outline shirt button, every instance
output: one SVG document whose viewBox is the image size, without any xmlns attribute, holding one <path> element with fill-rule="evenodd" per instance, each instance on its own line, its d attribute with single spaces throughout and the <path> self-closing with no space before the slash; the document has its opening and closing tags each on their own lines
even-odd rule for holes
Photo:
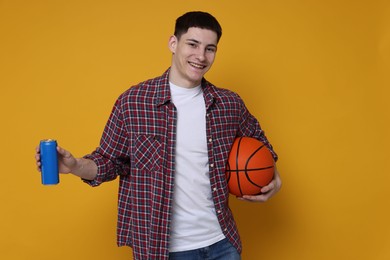
<svg viewBox="0 0 390 260">
<path fill-rule="evenodd" d="M 207 141 L 212 142 L 212 138 L 208 138 L 210 139 Z"/>
<path fill-rule="evenodd" d="M 213 191 L 217 191 L 217 188 L 215 187 L 214 186 Z"/>
<path fill-rule="evenodd" d="M 224 230 L 226 233 L 227 229 L 227 228 L 225 228 Z"/>
<path fill-rule="evenodd" d="M 209 167 L 212 167 L 213 169 L 214 165 L 213 163 L 209 165 L 211 166 Z"/>
<path fill-rule="evenodd" d="M 217 213 L 220 214 L 221 212 L 221 210 L 218 210 Z"/>
</svg>

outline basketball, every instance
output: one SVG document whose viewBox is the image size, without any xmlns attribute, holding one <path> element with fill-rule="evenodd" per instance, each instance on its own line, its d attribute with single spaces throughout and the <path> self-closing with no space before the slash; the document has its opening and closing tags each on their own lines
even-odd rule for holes
<svg viewBox="0 0 390 260">
<path fill-rule="evenodd" d="M 248 137 L 237 137 L 234 142 L 229 155 L 226 170 L 226 174 L 229 190 L 230 193 L 240 197 L 244 195 L 257 195 L 261 194 L 261 188 L 270 183 L 273 178 L 274 172 L 274 160 L 272 154 L 262 142 L 254 138 Z"/>
</svg>

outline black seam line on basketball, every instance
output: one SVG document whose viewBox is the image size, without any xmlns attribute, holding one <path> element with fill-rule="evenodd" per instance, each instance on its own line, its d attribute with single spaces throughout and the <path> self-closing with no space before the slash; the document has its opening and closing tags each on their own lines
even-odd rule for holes
<svg viewBox="0 0 390 260">
<path fill-rule="evenodd" d="M 265 186 L 260 186 L 262 185 L 257 184 L 254 182 L 247 176 L 248 181 L 255 186 L 261 188 Z"/>
<path fill-rule="evenodd" d="M 258 168 L 244 169 L 246 168 L 242 169 L 238 169 L 232 170 L 231 169 L 225 170 L 228 172 L 243 172 L 248 171 L 246 172 L 254 171 L 258 171 L 270 169 L 275 167 L 273 166 L 267 166 L 269 167 Z"/>
<path fill-rule="evenodd" d="M 248 165 L 252 157 L 260 150 L 264 147 L 264 144 L 262 145 L 255 150 L 249 157 L 246 161 L 245 165 L 245 169 L 244 169 L 246 176 L 247 174 L 248 169 Z M 238 164 L 236 167 L 237 170 L 238 166 Z"/>
<path fill-rule="evenodd" d="M 255 186 L 259 187 L 260 188 L 265 187 L 260 185 L 259 185 L 253 181 L 251 179 L 248 173 L 248 171 L 245 171 L 245 175 L 247 178 L 247 180 Z M 268 168 L 274 168 L 272 167 L 274 166 L 270 167 Z"/>
<path fill-rule="evenodd" d="M 244 137 L 240 137 L 239 140 L 237 147 L 236 158 L 236 170 L 238 167 L 238 161 L 240 160 L 238 160 L 241 142 L 243 138 Z M 240 183 L 239 173 L 237 171 L 236 175 L 237 179 L 237 183 L 241 196 L 243 196 L 243 194 Z"/>
<path fill-rule="evenodd" d="M 243 194 L 240 183 L 240 177 L 239 179 L 240 176 L 238 172 L 236 173 L 237 185 L 239 189 L 239 191 L 242 197 Z"/>
<path fill-rule="evenodd" d="M 231 175 L 230 165 L 228 161 L 227 166 L 226 172 L 228 173 L 227 179 L 227 183 L 229 183 Z"/>
<path fill-rule="evenodd" d="M 248 171 L 247 167 L 249 163 L 249 162 L 254 155 L 265 146 L 264 143 L 263 145 L 259 147 L 259 148 L 255 150 L 247 160 L 245 166 L 245 175 L 248 181 L 252 184 L 257 187 L 261 188 L 263 187 L 259 185 L 252 181 L 248 173 Z"/>
</svg>

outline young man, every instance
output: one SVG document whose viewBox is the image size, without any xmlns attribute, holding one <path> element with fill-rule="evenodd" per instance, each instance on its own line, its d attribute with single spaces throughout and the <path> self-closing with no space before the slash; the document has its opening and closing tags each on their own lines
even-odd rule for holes
<svg viewBox="0 0 390 260">
<path fill-rule="evenodd" d="M 149 259 L 216 259 L 226 260 L 240 259 L 241 243 L 233 216 L 228 204 L 228 190 L 225 175 L 225 166 L 232 143 L 237 136 L 249 136 L 259 139 L 268 146 L 276 162 L 277 157 L 259 125 L 258 121 L 251 115 L 238 95 L 228 90 L 218 88 L 204 79 L 204 75 L 211 67 L 214 61 L 222 31 L 218 21 L 208 13 L 200 12 L 189 12 L 177 19 L 174 35 L 170 37 L 168 45 L 172 55 L 172 66 L 161 76 L 141 83 L 130 88 L 117 99 L 101 139 L 100 145 L 93 153 L 82 158 L 75 158 L 65 149 L 58 147 L 60 172 L 74 174 L 93 186 L 120 177 L 118 212 L 118 245 L 132 246 L 134 259 L 144 260 Z M 256 196 L 245 196 L 241 199 L 256 202 L 266 201 L 280 189 L 281 181 L 277 170 L 274 180 L 267 186 L 262 189 L 263 194 Z M 38 149 L 36 157 L 38 168 L 40 168 L 40 158 Z"/>
</svg>

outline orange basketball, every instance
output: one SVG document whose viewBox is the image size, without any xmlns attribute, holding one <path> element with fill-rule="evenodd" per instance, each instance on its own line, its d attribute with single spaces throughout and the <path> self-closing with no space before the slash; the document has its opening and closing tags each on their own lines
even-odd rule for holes
<svg viewBox="0 0 390 260">
<path fill-rule="evenodd" d="M 235 139 L 229 155 L 226 171 L 226 175 L 228 183 L 229 191 L 230 193 L 240 197 L 244 195 L 256 195 L 261 194 L 261 188 L 270 183 L 273 178 L 274 172 L 274 160 L 272 154 L 262 142 L 254 138 L 248 137 L 239 137 Z"/>
</svg>

